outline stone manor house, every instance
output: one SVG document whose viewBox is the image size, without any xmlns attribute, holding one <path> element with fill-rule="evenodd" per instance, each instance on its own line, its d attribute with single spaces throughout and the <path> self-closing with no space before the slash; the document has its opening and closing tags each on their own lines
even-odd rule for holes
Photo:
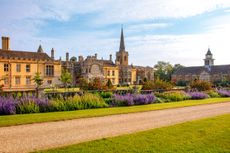
<svg viewBox="0 0 230 153">
<path fill-rule="evenodd" d="M 83 56 L 69 58 L 69 53 L 66 53 L 66 61 L 59 60 L 55 60 L 54 55 L 55 52 L 53 48 L 51 49 L 50 56 L 44 52 L 41 45 L 37 48 L 39 49 L 35 52 L 29 51 L 16 51 L 10 49 L 10 37 L 2 37 L 2 49 L 0 49 L 0 85 L 3 86 L 3 91 L 29 91 L 35 89 L 35 83 L 33 82 L 33 78 L 38 71 L 43 79 L 43 88 L 62 85 L 59 79 L 61 75 L 61 71 L 65 69 L 71 73 L 73 77 L 73 81 L 72 85 L 77 85 L 82 77 L 88 81 L 92 80 L 97 77 L 106 81 L 111 80 L 112 84 L 115 85 L 139 84 L 145 79 L 150 80 L 154 80 L 154 71 L 152 67 L 145 67 L 139 66 L 129 65 L 129 54 L 127 50 L 126 52 L 123 30 L 121 28 L 120 48 L 116 53 L 116 59 L 114 62 L 112 59 L 112 55 L 110 55 L 108 60 L 98 59 L 97 54 L 91 56 L 87 56 L 84 60 Z"/>
<path fill-rule="evenodd" d="M 6 91 L 27 91 L 34 90 L 35 88 L 35 84 L 33 80 L 33 78 L 37 72 L 40 73 L 42 78 L 43 78 L 44 82 L 42 87 L 44 88 L 49 87 L 53 84 L 60 84 L 59 78 L 61 74 L 61 62 L 57 60 L 54 59 L 54 51 L 52 48 L 51 53 L 51 57 L 46 54 L 43 50 L 41 46 L 40 45 L 37 51 L 38 52 L 20 51 L 15 51 L 10 49 L 10 38 L 6 37 L 2 37 L 2 49 L 0 49 L 0 85 L 3 86 L 3 90 Z"/>
<path fill-rule="evenodd" d="M 129 65 L 129 54 L 125 47 L 123 28 L 121 29 L 120 44 L 119 51 L 116 52 L 116 58 L 114 62 L 111 55 L 109 55 L 109 59 L 105 60 L 106 59 L 98 59 L 98 55 L 96 52 L 96 54 L 92 56 L 87 56 L 84 60 L 84 56 L 79 56 L 77 60 L 76 56 L 69 59 L 69 53 L 66 53 L 66 61 L 62 61 L 62 68 L 67 70 L 72 73 L 72 76 L 74 76 L 74 80 L 73 84 L 78 84 L 80 78 L 83 78 L 89 81 L 93 80 L 95 78 L 100 78 L 106 81 L 111 80 L 112 84 L 115 85 L 126 85 L 139 84 L 145 79 L 150 80 L 154 80 L 154 69 L 151 67 L 145 67 L 141 66 Z"/>
<path fill-rule="evenodd" d="M 201 80 L 210 82 L 215 83 L 213 82 L 224 81 L 230 81 L 230 65 L 214 65 L 214 62 L 213 55 L 210 50 L 209 48 L 205 56 L 204 62 L 204 66 L 188 67 L 184 67 L 177 70 L 172 76 L 172 82 L 174 82 L 176 83 L 180 81 L 189 83 L 190 82 L 196 80 Z"/>
</svg>

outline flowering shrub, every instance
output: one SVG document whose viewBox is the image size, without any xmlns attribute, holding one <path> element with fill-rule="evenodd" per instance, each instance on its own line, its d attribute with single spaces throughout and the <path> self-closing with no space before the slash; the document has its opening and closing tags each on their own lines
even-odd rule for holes
<svg viewBox="0 0 230 153">
<path fill-rule="evenodd" d="M 229 90 L 225 90 L 221 89 L 222 90 L 217 90 L 218 94 L 222 97 L 230 97 L 230 91 Z"/>
<path fill-rule="evenodd" d="M 191 96 L 191 99 L 204 99 L 209 98 L 209 95 L 205 93 L 201 92 L 191 92 L 187 93 Z"/>
<path fill-rule="evenodd" d="M 148 94 L 144 95 L 140 94 L 136 94 L 135 96 L 134 94 L 134 104 L 137 105 L 141 105 L 153 103 L 155 100 L 155 96 L 152 94 Z"/>
<path fill-rule="evenodd" d="M 16 102 L 12 97 L 10 98 L 0 97 L 0 115 L 7 115 L 16 114 L 16 109 L 15 105 L 16 107 Z"/>
<path fill-rule="evenodd" d="M 146 95 L 139 94 L 130 94 L 122 95 L 114 94 L 113 102 L 112 105 L 115 106 L 127 106 L 140 105 L 153 103 L 155 100 L 155 96 L 152 94 L 144 94 Z"/>
<path fill-rule="evenodd" d="M 166 102 L 179 101 L 186 100 L 191 98 L 190 95 L 183 91 L 171 91 L 167 92 L 161 93 L 156 94 L 157 97 Z"/>
<path fill-rule="evenodd" d="M 52 104 L 54 111 L 65 111 L 78 110 L 85 109 L 96 108 L 100 108 L 107 107 L 107 105 L 104 100 L 100 96 L 93 94 L 86 94 L 82 96 L 74 96 L 73 98 L 65 99 L 67 100 L 61 99 L 54 100 L 53 99 Z"/>
<path fill-rule="evenodd" d="M 108 106 L 105 102 L 100 96 L 91 94 L 86 94 L 82 96 L 74 96 L 73 98 L 65 99 L 62 98 L 50 101 L 47 99 L 39 99 L 35 97 L 25 97 L 19 98 L 13 99 L 15 98 L 10 98 L 0 97 L 0 115 L 20 114 L 35 113 L 41 112 L 62 111 L 78 110 L 82 109 L 99 108 L 106 107 Z"/>
</svg>

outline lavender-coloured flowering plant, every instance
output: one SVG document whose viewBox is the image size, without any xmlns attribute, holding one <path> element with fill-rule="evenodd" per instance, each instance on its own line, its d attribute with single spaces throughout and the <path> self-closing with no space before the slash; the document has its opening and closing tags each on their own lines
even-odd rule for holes
<svg viewBox="0 0 230 153">
<path fill-rule="evenodd" d="M 144 95 L 140 94 L 132 94 L 120 95 L 116 94 L 112 97 L 114 98 L 112 105 L 113 103 L 113 106 L 127 106 L 140 105 L 153 103 L 155 100 L 155 96 L 152 94 L 148 94 Z"/>
<path fill-rule="evenodd" d="M 230 97 L 230 91 L 228 90 L 221 89 L 216 91 L 218 92 L 217 93 L 222 97 Z"/>
<path fill-rule="evenodd" d="M 190 92 L 188 93 L 191 97 L 191 99 L 205 99 L 209 97 L 208 94 L 201 92 Z"/>
<path fill-rule="evenodd" d="M 9 115 L 16 114 L 16 109 L 15 107 L 17 103 L 17 101 L 11 97 L 9 98 L 4 97 L 0 97 L 0 115 Z"/>
</svg>

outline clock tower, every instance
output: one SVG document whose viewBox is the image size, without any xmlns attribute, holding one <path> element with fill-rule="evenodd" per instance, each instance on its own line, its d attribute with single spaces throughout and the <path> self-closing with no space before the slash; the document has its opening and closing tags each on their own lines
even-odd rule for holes
<svg viewBox="0 0 230 153">
<path fill-rule="evenodd" d="M 214 65 L 214 62 L 213 55 L 210 50 L 210 48 L 208 48 L 208 50 L 205 56 L 204 63 L 205 67 L 209 67 Z"/>
</svg>

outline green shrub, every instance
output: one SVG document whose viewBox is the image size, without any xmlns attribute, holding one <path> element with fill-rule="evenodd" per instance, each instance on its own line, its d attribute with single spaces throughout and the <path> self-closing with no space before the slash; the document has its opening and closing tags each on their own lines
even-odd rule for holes
<svg viewBox="0 0 230 153">
<path fill-rule="evenodd" d="M 113 100 L 113 98 L 104 98 L 105 103 L 109 105 L 111 105 Z"/>
<path fill-rule="evenodd" d="M 142 90 L 153 90 L 154 86 L 154 82 L 152 81 L 146 81 L 148 82 L 144 82 L 142 88 Z"/>
<path fill-rule="evenodd" d="M 193 81 L 190 85 L 190 87 L 193 89 L 195 89 L 199 91 L 207 91 L 212 89 L 211 84 L 209 82 L 198 80 Z"/>
<path fill-rule="evenodd" d="M 103 98 L 98 95 L 94 94 L 86 94 L 82 96 L 74 96 L 73 98 L 69 98 L 65 100 L 63 99 L 57 99 L 52 101 L 52 104 L 54 111 L 64 111 L 79 110 L 84 109 L 99 108 L 106 107 L 108 106 L 103 99 Z"/>
<path fill-rule="evenodd" d="M 17 105 L 16 108 L 16 113 L 18 114 L 22 114 L 35 113 L 39 113 L 39 106 L 37 105 L 33 102 L 19 102 L 21 103 Z"/>
<path fill-rule="evenodd" d="M 170 92 L 158 93 L 157 92 L 156 96 L 161 99 L 161 101 L 167 102 L 176 101 L 181 101 L 185 100 L 190 99 L 190 96 L 186 93 L 182 91 L 168 91 Z"/>
<path fill-rule="evenodd" d="M 205 92 L 209 95 L 209 97 L 213 98 L 217 98 L 221 97 L 218 93 L 212 90 L 210 91 Z"/>
<path fill-rule="evenodd" d="M 144 82 L 142 88 L 142 90 L 159 90 L 157 91 L 162 90 L 171 90 L 173 86 L 170 82 L 162 81 L 164 80 L 157 79 L 155 82 L 151 81 Z"/>
<path fill-rule="evenodd" d="M 97 93 L 103 98 L 110 98 L 114 95 L 113 94 L 112 92 L 99 92 L 101 93 Z"/>
<path fill-rule="evenodd" d="M 97 95 L 90 94 L 86 94 L 81 97 L 81 102 L 84 106 L 85 109 L 94 108 L 99 108 L 106 107 L 108 106 L 103 99 L 103 98 Z"/>
</svg>

